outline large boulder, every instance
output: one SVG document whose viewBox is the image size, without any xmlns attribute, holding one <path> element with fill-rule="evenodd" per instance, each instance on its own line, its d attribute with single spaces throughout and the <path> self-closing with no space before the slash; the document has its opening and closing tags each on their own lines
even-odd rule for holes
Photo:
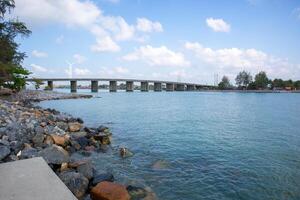
<svg viewBox="0 0 300 200">
<path fill-rule="evenodd" d="M 83 175 L 88 179 L 92 179 L 94 174 L 94 169 L 91 161 L 89 159 L 89 161 L 83 164 L 78 166 L 77 169 L 77 171 Z"/>
<path fill-rule="evenodd" d="M 68 123 L 70 133 L 71 132 L 75 132 L 80 131 L 81 127 L 82 129 L 82 124 L 81 124 L 77 122 L 70 122 L 72 123 Z"/>
<path fill-rule="evenodd" d="M 46 160 L 48 164 L 61 164 L 69 161 L 69 156 L 68 152 L 61 147 L 56 145 L 52 145 L 52 146 L 46 148 L 42 150 L 39 154 L 41 156 Z"/>
<path fill-rule="evenodd" d="M 0 145 L 0 161 L 9 155 L 10 153 L 11 152 L 9 147 L 8 146 Z"/>
<path fill-rule="evenodd" d="M 88 183 L 89 183 L 88 179 L 81 174 L 76 172 L 70 171 L 65 171 L 67 172 L 62 172 L 59 176 L 60 178 L 71 191 L 78 199 L 81 199 L 85 194 L 88 187 Z"/>
<path fill-rule="evenodd" d="M 93 200 L 130 200 L 130 196 L 126 189 L 126 187 L 122 185 L 115 183 L 105 181 L 98 184 L 94 187 L 92 189 L 90 195 L 92 199 Z"/>
</svg>

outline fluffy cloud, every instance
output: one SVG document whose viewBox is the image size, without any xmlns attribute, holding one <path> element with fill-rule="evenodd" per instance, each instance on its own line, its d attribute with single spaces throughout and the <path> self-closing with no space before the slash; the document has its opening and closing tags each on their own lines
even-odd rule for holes
<svg viewBox="0 0 300 200">
<path fill-rule="evenodd" d="M 75 68 L 74 71 L 74 75 L 79 76 L 83 76 L 91 74 L 91 71 L 89 69 L 85 68 Z"/>
<path fill-rule="evenodd" d="M 122 76 L 122 75 L 126 75 L 129 74 L 129 70 L 127 68 L 119 66 L 120 67 L 115 67 L 109 68 L 105 67 L 101 68 L 102 69 L 98 71 L 98 72 L 101 77 L 118 77 L 118 78 Z"/>
<path fill-rule="evenodd" d="M 231 26 L 230 28 L 230 24 L 227 23 L 222 19 L 207 18 L 206 21 L 206 23 L 213 31 L 218 32 L 230 32 Z"/>
<path fill-rule="evenodd" d="M 48 70 L 46 68 L 39 65 L 33 64 L 29 65 L 31 66 L 34 73 L 43 72 L 47 72 Z"/>
<path fill-rule="evenodd" d="M 49 55 L 46 53 L 41 51 L 35 50 L 32 51 L 32 56 L 39 58 L 47 57 Z"/>
<path fill-rule="evenodd" d="M 271 76 L 275 77 L 279 77 L 280 75 L 288 77 L 288 76 L 293 77 L 293 74 L 296 73 L 297 66 L 291 63 L 286 59 L 278 58 L 261 51 L 254 49 L 227 48 L 219 49 L 214 49 L 206 47 L 198 43 L 185 42 L 185 48 L 193 52 L 199 60 L 209 65 L 214 67 L 219 70 L 229 73 L 235 73 L 243 69 L 256 73 L 261 70 L 268 72 Z"/>
<path fill-rule="evenodd" d="M 92 33 L 96 38 L 96 43 L 90 47 L 92 51 L 99 52 L 105 52 L 103 51 L 114 52 L 119 51 L 120 47 L 117 43 L 117 41 L 126 41 L 130 40 L 135 41 L 145 41 L 146 36 L 141 33 L 148 32 L 160 32 L 163 30 L 162 25 L 158 22 L 153 22 L 145 18 L 139 18 L 136 25 L 134 24 L 128 24 L 124 18 L 120 16 L 111 16 L 103 15 L 102 11 L 92 1 L 86 0 L 61 0 L 57 1 L 49 0 L 16 0 L 16 7 L 14 14 L 27 23 L 32 25 L 39 24 L 44 25 L 48 23 L 59 23 L 71 27 L 79 27 L 84 28 Z M 57 40 L 57 43 L 61 43 L 62 39 Z"/>
<path fill-rule="evenodd" d="M 137 24 L 136 26 L 137 30 L 144 32 L 162 32 L 163 30 L 162 25 L 158 22 L 153 22 L 145 18 L 138 18 L 137 20 Z"/>
<path fill-rule="evenodd" d="M 164 46 L 158 47 L 156 48 L 149 45 L 145 45 L 147 46 L 142 46 L 138 49 L 131 53 L 124 56 L 123 57 L 124 60 L 129 61 L 142 61 L 152 66 L 178 66 L 176 67 L 189 66 L 190 62 L 186 60 L 183 54 L 178 52 L 171 51 L 171 50 Z"/>
</svg>

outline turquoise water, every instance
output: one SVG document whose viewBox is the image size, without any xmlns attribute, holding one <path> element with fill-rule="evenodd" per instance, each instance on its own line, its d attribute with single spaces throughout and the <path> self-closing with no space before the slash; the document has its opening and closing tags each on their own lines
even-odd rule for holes
<svg viewBox="0 0 300 200">
<path fill-rule="evenodd" d="M 100 92 L 96 95 L 100 98 L 73 100 L 64 100 L 41 102 L 41 106 L 54 108 L 84 119 L 86 125 L 95 126 L 106 123 L 112 130 L 114 135 L 113 140 L 114 150 L 121 146 L 126 146 L 136 154 L 132 157 L 124 160 L 118 157 L 100 153 L 93 155 L 97 170 L 111 170 L 119 182 L 141 184 L 150 186 L 156 193 L 159 199 L 168 200 L 180 199 L 184 200 L 203 199 L 243 199 L 247 200 L 286 199 L 300 199 L 300 94 L 258 94 L 228 93 L 192 92 L 150 92 L 146 93 L 136 92 L 131 93 L 121 92 L 114 93 Z M 168 163 L 167 168 L 158 170 L 151 167 L 156 160 L 163 160 Z M 116 150 L 111 154 L 117 154 Z M 113 169 L 111 163 L 115 164 Z"/>
</svg>

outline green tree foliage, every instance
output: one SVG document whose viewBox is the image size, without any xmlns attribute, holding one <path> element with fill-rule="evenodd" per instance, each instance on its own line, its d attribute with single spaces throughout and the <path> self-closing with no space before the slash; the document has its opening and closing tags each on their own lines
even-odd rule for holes
<svg viewBox="0 0 300 200">
<path fill-rule="evenodd" d="M 232 88 L 232 86 L 231 86 L 229 78 L 227 76 L 223 76 L 223 77 L 221 81 L 218 85 L 218 87 L 220 90 L 224 90 Z"/>
<path fill-rule="evenodd" d="M 22 52 L 18 51 L 19 44 L 15 43 L 15 38 L 19 36 L 26 37 L 30 35 L 31 31 L 27 29 L 24 23 L 20 22 L 17 20 L 8 20 L 4 17 L 5 13 L 10 12 L 15 6 L 14 0 L 0 0 L 0 61 L 0 86 L 4 86 L 19 90 L 24 87 L 26 83 L 25 78 L 31 73 L 22 67 L 22 62 L 26 55 Z"/>
<path fill-rule="evenodd" d="M 269 80 L 265 72 L 263 71 L 259 72 L 259 73 L 255 75 L 255 83 L 254 81 L 256 89 L 266 89 L 269 83 Z"/>
<path fill-rule="evenodd" d="M 33 80 L 35 85 L 35 89 L 37 90 L 41 87 L 40 86 L 44 84 L 44 82 L 42 80 L 34 78 Z"/>
<path fill-rule="evenodd" d="M 242 71 L 241 73 L 240 71 L 235 80 L 236 81 L 236 85 L 240 88 L 245 88 L 247 89 L 249 85 L 252 81 L 252 77 L 250 73 L 251 72 Z"/>
</svg>

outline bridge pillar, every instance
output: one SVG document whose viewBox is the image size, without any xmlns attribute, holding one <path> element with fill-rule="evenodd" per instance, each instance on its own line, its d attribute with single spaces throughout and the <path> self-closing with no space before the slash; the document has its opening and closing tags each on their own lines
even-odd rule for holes
<svg viewBox="0 0 300 200">
<path fill-rule="evenodd" d="M 195 89 L 195 85 L 187 85 L 187 91 L 194 91 Z"/>
<path fill-rule="evenodd" d="M 96 81 L 92 80 L 91 83 L 91 92 L 98 92 L 98 81 Z"/>
<path fill-rule="evenodd" d="M 71 92 L 77 92 L 77 81 L 70 81 L 71 86 L 70 89 L 71 87 Z"/>
<path fill-rule="evenodd" d="M 109 84 L 109 91 L 112 92 L 116 92 L 117 90 L 117 81 L 110 81 Z"/>
<path fill-rule="evenodd" d="M 48 81 L 47 83 L 49 90 L 53 90 L 53 81 Z"/>
<path fill-rule="evenodd" d="M 133 92 L 134 88 L 133 89 L 134 86 L 133 81 L 126 81 L 126 91 L 129 92 Z"/>
<path fill-rule="evenodd" d="M 154 82 L 154 91 L 162 91 L 162 83 L 158 82 Z"/>
<path fill-rule="evenodd" d="M 167 83 L 166 86 L 166 91 L 174 91 L 174 84 L 172 83 Z"/>
<path fill-rule="evenodd" d="M 148 92 L 149 90 L 149 83 L 147 82 L 141 82 L 141 91 L 144 92 Z"/>
<path fill-rule="evenodd" d="M 185 85 L 183 84 L 176 84 L 176 91 L 184 91 L 185 89 Z"/>
</svg>

